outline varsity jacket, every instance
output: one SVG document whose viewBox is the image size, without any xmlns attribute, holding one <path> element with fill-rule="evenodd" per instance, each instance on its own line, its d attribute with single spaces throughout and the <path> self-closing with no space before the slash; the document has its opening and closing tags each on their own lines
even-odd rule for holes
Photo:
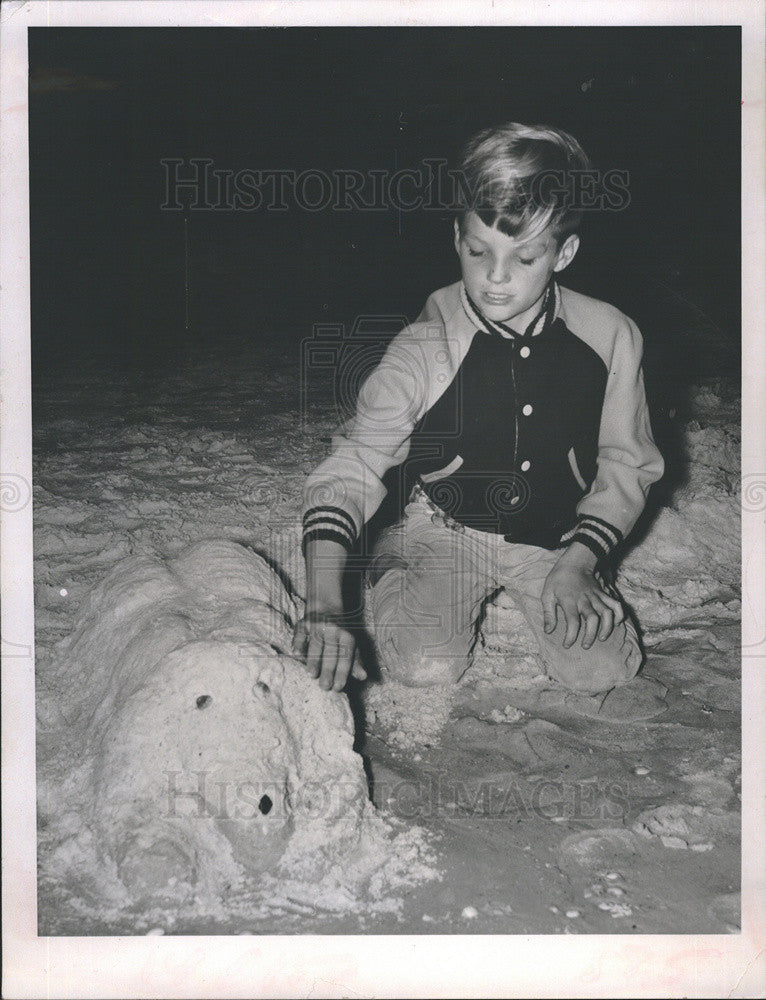
<svg viewBox="0 0 766 1000">
<path fill-rule="evenodd" d="M 386 494 L 382 479 L 388 470 L 399 465 L 407 487 L 416 483 L 447 516 L 459 524 L 502 535 L 508 541 L 554 549 L 577 539 L 601 558 L 608 557 L 629 533 L 643 508 L 650 485 L 661 477 L 665 465 L 652 437 L 641 368 L 642 339 L 636 324 L 613 306 L 562 287 L 552 279 L 540 312 L 522 335 L 486 319 L 472 303 L 461 281 L 432 293 L 418 319 L 393 338 L 379 364 L 362 385 L 354 415 L 333 436 L 331 453 L 306 480 L 303 501 L 303 544 L 314 538 L 332 538 L 350 549 Z"/>
</svg>

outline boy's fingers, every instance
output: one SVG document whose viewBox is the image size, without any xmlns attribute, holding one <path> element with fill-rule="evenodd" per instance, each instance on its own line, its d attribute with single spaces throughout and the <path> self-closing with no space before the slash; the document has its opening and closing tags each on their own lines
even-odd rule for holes
<svg viewBox="0 0 766 1000">
<path fill-rule="evenodd" d="M 554 597 L 544 593 L 542 597 L 543 613 L 543 624 L 545 633 L 548 634 L 554 632 L 557 624 L 557 605 Z"/>
<path fill-rule="evenodd" d="M 625 611 L 621 601 L 608 593 L 601 591 L 598 594 L 599 599 L 614 612 L 614 625 L 621 623 L 625 617 Z"/>
<path fill-rule="evenodd" d="M 355 645 L 353 637 L 347 633 L 340 635 L 338 646 L 338 656 L 335 671 L 335 676 L 332 688 L 335 691 L 341 691 L 345 685 L 352 667 L 354 656 L 354 649 Z"/>
<path fill-rule="evenodd" d="M 600 621 L 599 616 L 592 605 L 581 612 L 584 619 L 585 626 L 582 637 L 582 645 L 584 649 L 589 649 L 595 640 L 599 627 Z"/>
<path fill-rule="evenodd" d="M 309 637 L 305 622 L 302 618 L 297 624 L 294 631 L 292 642 L 292 650 L 298 657 L 305 657 Z"/>
<path fill-rule="evenodd" d="M 356 661 L 357 646 L 353 635 L 333 623 L 309 623 L 302 618 L 295 627 L 292 643 L 292 653 L 305 661 L 307 671 L 313 678 L 320 678 L 320 686 L 327 690 L 341 691 L 350 675 L 361 681 L 368 680 L 366 671 Z"/>
<path fill-rule="evenodd" d="M 313 678 L 317 678 L 321 671 L 323 655 L 323 643 L 321 637 L 312 634 L 309 639 L 307 656 L 306 657 L 306 664 L 308 672 Z"/>
<path fill-rule="evenodd" d="M 321 674 L 319 680 L 320 687 L 324 690 L 330 690 L 333 686 L 338 658 L 338 650 L 337 637 L 333 635 L 325 635 L 322 655 Z"/>
<path fill-rule="evenodd" d="M 355 659 L 351 672 L 351 676 L 360 681 L 364 681 L 368 679 L 368 676 L 366 672 Z"/>
<path fill-rule="evenodd" d="M 578 609 L 574 603 L 569 603 L 566 605 L 560 605 L 566 622 L 566 631 L 563 643 L 564 648 L 570 648 L 576 640 L 580 629 L 580 617 Z"/>
<path fill-rule="evenodd" d="M 611 607 L 608 606 L 597 599 L 594 599 L 593 603 L 601 621 L 600 629 L 598 635 L 600 641 L 606 640 L 612 633 L 614 625 L 614 613 Z"/>
</svg>

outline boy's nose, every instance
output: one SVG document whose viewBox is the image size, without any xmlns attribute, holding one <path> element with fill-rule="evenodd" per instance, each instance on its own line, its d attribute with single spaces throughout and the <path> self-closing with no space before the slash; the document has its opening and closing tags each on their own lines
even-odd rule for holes
<svg viewBox="0 0 766 1000">
<path fill-rule="evenodd" d="M 488 279 L 492 284 L 503 285 L 507 284 L 509 280 L 509 276 L 508 272 L 497 266 L 493 267 L 491 265 L 488 276 Z"/>
<path fill-rule="evenodd" d="M 506 284 L 510 281 L 512 267 L 509 262 L 493 255 L 487 261 L 487 275 L 490 282 L 497 285 Z"/>
</svg>

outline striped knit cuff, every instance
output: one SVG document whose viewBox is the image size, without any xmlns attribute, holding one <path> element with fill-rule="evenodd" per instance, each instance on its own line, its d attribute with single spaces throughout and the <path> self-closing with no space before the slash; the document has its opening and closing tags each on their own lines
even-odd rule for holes
<svg viewBox="0 0 766 1000">
<path fill-rule="evenodd" d="M 305 557 L 306 543 L 311 540 L 333 540 L 344 546 L 349 551 L 356 542 L 357 534 L 355 523 L 349 514 L 341 508 L 331 506 L 310 508 L 303 516 L 303 528 L 302 551 Z"/>
<path fill-rule="evenodd" d="M 566 540 L 570 542 L 577 541 L 589 548 L 599 559 L 609 557 L 617 546 L 623 541 L 622 532 L 608 522 L 593 516 L 581 516 L 572 534 Z"/>
</svg>

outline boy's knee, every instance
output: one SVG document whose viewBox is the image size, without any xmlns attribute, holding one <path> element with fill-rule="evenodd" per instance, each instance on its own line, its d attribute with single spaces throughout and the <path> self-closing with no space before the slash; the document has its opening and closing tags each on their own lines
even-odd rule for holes
<svg viewBox="0 0 766 1000">
<path fill-rule="evenodd" d="M 403 622 L 398 618 L 388 619 L 375 620 L 370 629 L 382 677 L 396 680 L 409 686 L 429 686 L 446 683 L 455 683 L 470 665 L 471 635 L 444 633 L 438 628 Z"/>
<path fill-rule="evenodd" d="M 424 651 L 414 642 L 409 650 L 405 647 L 402 651 L 397 647 L 393 652 L 384 648 L 379 648 L 379 663 L 383 678 L 396 681 L 410 687 L 427 687 L 453 684 L 457 682 L 470 665 L 470 658 L 466 655 L 435 656 Z"/>
<path fill-rule="evenodd" d="M 456 682 L 469 666 L 473 635 L 471 628 L 459 629 L 454 617 L 446 609 L 424 609 L 422 605 L 416 608 L 414 600 L 408 599 L 405 590 L 405 571 L 401 569 L 389 569 L 367 593 L 365 619 L 372 637 L 379 667 L 384 678 L 394 679 L 409 686 L 427 686 Z"/>
<path fill-rule="evenodd" d="M 634 627 L 627 621 L 616 627 L 608 640 L 602 642 L 597 639 L 588 651 L 581 647 L 580 639 L 568 650 L 563 648 L 563 636 L 565 629 L 557 629 L 550 637 L 551 643 L 546 649 L 544 657 L 549 675 L 570 690 L 586 694 L 599 694 L 628 683 L 636 676 L 643 662 L 643 656 Z"/>
</svg>

